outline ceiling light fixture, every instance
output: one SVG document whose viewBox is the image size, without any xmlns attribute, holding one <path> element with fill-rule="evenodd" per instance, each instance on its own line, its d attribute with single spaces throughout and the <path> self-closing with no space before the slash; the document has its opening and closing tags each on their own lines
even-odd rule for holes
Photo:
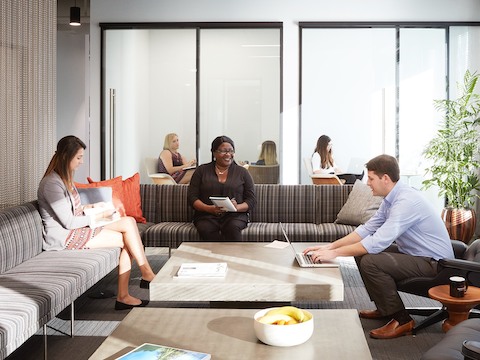
<svg viewBox="0 0 480 360">
<path fill-rule="evenodd" d="M 75 2 L 75 6 L 70 8 L 70 23 L 68 23 L 72 26 L 79 26 L 81 25 L 80 18 L 80 8 L 76 6 L 76 0 Z"/>
</svg>

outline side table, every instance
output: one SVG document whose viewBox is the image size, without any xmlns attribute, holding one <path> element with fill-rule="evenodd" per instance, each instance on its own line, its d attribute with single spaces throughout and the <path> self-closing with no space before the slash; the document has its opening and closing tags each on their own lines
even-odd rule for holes
<svg viewBox="0 0 480 360">
<path fill-rule="evenodd" d="M 443 322 L 442 327 L 443 331 L 446 332 L 452 328 L 452 327 L 468 318 L 469 311 L 476 305 L 480 304 L 480 288 L 469 286 L 467 291 L 464 297 L 458 298 L 450 296 L 450 285 L 439 285 L 429 289 L 428 294 L 432 299 L 440 301 L 445 307 L 448 313 L 448 318 Z"/>
</svg>

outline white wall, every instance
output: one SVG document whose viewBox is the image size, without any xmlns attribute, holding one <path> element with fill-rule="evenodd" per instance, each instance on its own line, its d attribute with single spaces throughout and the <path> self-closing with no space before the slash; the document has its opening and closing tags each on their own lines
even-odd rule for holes
<svg viewBox="0 0 480 360">
<path fill-rule="evenodd" d="M 480 0 L 363 0 L 339 0 L 335 1 L 319 0 L 185 0 L 91 0 L 90 35 L 90 76 L 91 114 L 90 123 L 91 129 L 100 129 L 100 75 L 101 39 L 100 22 L 219 22 L 282 21 L 284 25 L 283 52 L 283 94 L 282 135 L 283 157 L 280 162 L 286 165 L 285 154 L 295 160 L 289 162 L 289 166 L 283 166 L 283 184 L 297 184 L 299 149 L 299 113 L 298 109 L 299 81 L 298 67 L 299 35 L 298 22 L 303 21 L 480 21 Z M 100 178 L 100 132 L 90 131 L 90 148 L 91 154 L 90 173 L 93 178 Z"/>
</svg>

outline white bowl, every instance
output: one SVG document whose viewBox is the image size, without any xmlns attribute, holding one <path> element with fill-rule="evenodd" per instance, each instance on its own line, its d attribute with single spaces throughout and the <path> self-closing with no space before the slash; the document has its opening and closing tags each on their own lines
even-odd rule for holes
<svg viewBox="0 0 480 360">
<path fill-rule="evenodd" d="M 299 345 L 307 341 L 313 335 L 314 325 L 313 316 L 310 312 L 303 310 L 309 319 L 301 323 L 289 325 L 283 325 L 265 324 L 258 321 L 258 319 L 265 315 L 270 310 L 276 308 L 268 308 L 258 311 L 254 316 L 254 330 L 256 335 L 259 340 L 268 345 L 284 347 Z"/>
</svg>

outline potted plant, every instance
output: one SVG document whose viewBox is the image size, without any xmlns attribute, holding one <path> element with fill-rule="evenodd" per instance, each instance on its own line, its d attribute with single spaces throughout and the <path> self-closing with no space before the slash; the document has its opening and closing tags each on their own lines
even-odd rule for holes
<svg viewBox="0 0 480 360">
<path fill-rule="evenodd" d="M 460 97 L 454 100 L 434 100 L 435 108 L 445 114 L 443 121 L 435 136 L 428 144 L 424 152 L 425 159 L 430 160 L 431 165 L 425 169 L 429 178 L 423 181 L 424 189 L 428 189 L 435 184 L 440 189 L 439 194 L 445 196 L 445 207 L 441 214 L 451 238 L 461 240 L 468 243 L 471 239 L 475 231 L 476 221 L 476 215 L 473 208 L 480 189 L 480 180 L 478 172 L 480 165 L 480 138 L 478 126 L 480 119 L 480 96 L 474 92 L 480 75 L 466 70 L 462 85 L 458 84 Z"/>
</svg>

